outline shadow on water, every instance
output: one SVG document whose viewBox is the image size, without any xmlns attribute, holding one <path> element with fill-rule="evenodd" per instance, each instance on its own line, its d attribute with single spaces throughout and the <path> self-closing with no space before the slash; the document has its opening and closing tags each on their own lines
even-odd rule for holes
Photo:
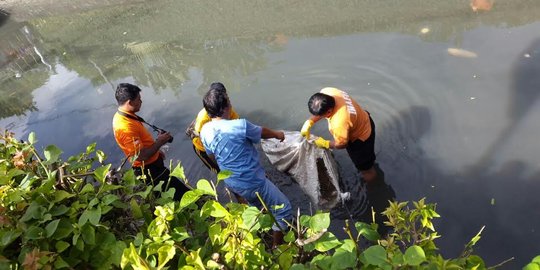
<svg viewBox="0 0 540 270">
<path fill-rule="evenodd" d="M 10 13 L 4 10 L 0 9 L 0 27 L 4 25 L 8 20 L 10 16 Z"/>
<path fill-rule="evenodd" d="M 495 141 L 482 156 L 480 161 L 476 166 L 478 170 L 486 170 L 500 150 L 501 151 L 505 144 L 510 143 L 510 138 L 516 129 L 521 123 L 540 98 L 540 61 L 537 60 L 540 55 L 540 39 L 536 39 L 526 50 L 519 54 L 520 58 L 515 62 L 513 73 L 513 78 L 511 86 L 511 94 L 508 106 L 508 116 L 510 120 L 510 124 L 498 135 Z"/>
<path fill-rule="evenodd" d="M 515 124 L 511 124 L 499 137 L 490 149 L 476 165 L 464 168 L 459 172 L 446 172 L 445 168 L 435 160 L 429 158 L 429 153 L 424 153 L 418 144 L 419 140 L 431 130 L 431 113 L 426 107 L 413 107 L 400 113 L 388 123 L 378 125 L 379 136 L 378 143 L 384 150 L 378 154 L 377 160 L 386 168 L 386 183 L 393 185 L 401 197 L 400 201 L 415 200 L 427 196 L 428 202 L 437 203 L 437 211 L 442 218 L 435 220 L 435 225 L 442 238 L 436 241 L 445 257 L 458 257 L 464 246 L 482 227 L 486 226 L 481 239 L 475 246 L 475 251 L 486 260 L 486 265 L 494 265 L 515 256 L 515 260 L 505 264 L 499 269 L 515 269 L 526 264 L 538 251 L 534 244 L 540 240 L 538 229 L 540 209 L 533 206 L 540 204 L 540 199 L 537 195 L 540 190 L 540 171 L 531 172 L 523 160 L 515 160 L 504 163 L 495 170 L 487 170 L 493 163 L 493 157 L 504 144 L 510 142 L 505 139 L 511 135 L 517 124 L 524 119 L 537 101 L 540 82 L 535 74 L 540 73 L 540 66 L 528 58 L 518 60 L 514 81 L 513 95 L 510 105 L 510 114 Z M 538 53 L 540 41 L 535 41 L 528 54 Z M 509 241 L 515 244 L 508 246 Z"/>
</svg>

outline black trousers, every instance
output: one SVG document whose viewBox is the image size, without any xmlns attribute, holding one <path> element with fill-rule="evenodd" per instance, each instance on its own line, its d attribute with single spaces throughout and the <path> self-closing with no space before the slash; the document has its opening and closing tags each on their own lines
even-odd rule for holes
<svg viewBox="0 0 540 270">
<path fill-rule="evenodd" d="M 364 142 L 358 139 L 354 141 L 349 143 L 346 149 L 348 153 L 356 168 L 360 171 L 369 170 L 374 164 L 376 159 L 375 150 L 375 125 L 370 115 L 369 117 L 371 128 L 371 133 L 369 137 Z"/>
<path fill-rule="evenodd" d="M 163 191 L 165 191 L 165 188 L 175 188 L 174 200 L 179 201 L 185 192 L 186 192 L 190 189 L 184 185 L 182 181 L 175 177 L 170 177 L 170 170 L 164 166 L 164 161 L 160 156 L 156 161 L 150 164 L 145 164 L 144 169 L 144 174 L 147 176 L 145 181 L 147 185 L 154 183 L 157 184 L 161 181 L 163 182 Z M 142 167 L 133 167 L 135 175 L 140 176 L 143 174 Z"/>
</svg>

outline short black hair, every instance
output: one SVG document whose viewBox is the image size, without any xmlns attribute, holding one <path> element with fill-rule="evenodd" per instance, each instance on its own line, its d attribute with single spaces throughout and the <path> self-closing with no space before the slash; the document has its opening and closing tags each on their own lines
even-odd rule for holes
<svg viewBox="0 0 540 270">
<path fill-rule="evenodd" d="M 211 118 L 222 117 L 226 108 L 229 106 L 229 101 L 226 92 L 216 89 L 210 89 L 205 95 L 203 99 L 203 105 L 206 111 Z"/>
<path fill-rule="evenodd" d="M 209 90 L 214 89 L 219 90 L 217 91 L 222 91 L 226 93 L 226 89 L 224 85 L 222 84 L 224 83 L 218 82 L 213 82 L 210 86 Z"/>
<path fill-rule="evenodd" d="M 141 89 L 137 86 L 132 84 L 126 83 L 119 83 L 116 89 L 115 96 L 115 97 L 118 103 L 118 105 L 122 105 L 126 103 L 129 100 L 135 100 L 141 91 Z"/>
<path fill-rule="evenodd" d="M 335 100 L 332 96 L 325 94 L 321 93 L 317 93 L 313 95 L 312 95 L 308 102 L 308 106 L 309 110 L 312 115 L 321 116 L 327 113 L 330 109 L 334 108 L 335 104 Z"/>
</svg>

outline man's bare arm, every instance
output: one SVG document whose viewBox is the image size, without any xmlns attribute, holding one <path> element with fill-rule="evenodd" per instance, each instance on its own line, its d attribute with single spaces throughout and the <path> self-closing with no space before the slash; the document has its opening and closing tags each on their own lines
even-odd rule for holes
<svg viewBox="0 0 540 270">
<path fill-rule="evenodd" d="M 167 142 L 172 136 L 168 132 L 166 133 L 160 133 L 157 138 L 155 142 L 150 147 L 144 148 L 141 149 L 139 155 L 137 159 L 139 161 L 145 161 L 147 160 L 160 150 L 161 146 L 162 146 L 167 143 Z"/>
<path fill-rule="evenodd" d="M 265 139 L 274 138 L 278 139 L 281 141 L 283 141 L 285 137 L 284 138 L 284 134 L 282 131 L 278 131 L 274 130 L 264 127 L 262 127 L 261 138 Z"/>
</svg>

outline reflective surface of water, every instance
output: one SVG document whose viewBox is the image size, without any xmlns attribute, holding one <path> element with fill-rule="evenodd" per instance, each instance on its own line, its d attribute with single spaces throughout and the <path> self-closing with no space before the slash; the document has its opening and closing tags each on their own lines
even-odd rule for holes
<svg viewBox="0 0 540 270">
<path fill-rule="evenodd" d="M 540 252 L 540 195 L 540 153 L 536 139 L 540 131 L 540 2 L 531 0 L 497 1 L 489 11 L 473 12 L 467 1 L 340 1 L 329 6 L 326 1 L 160 1 L 143 3 L 124 1 L 122 5 L 98 6 L 78 11 L 4 15 L 0 29 L 0 94 L 0 127 L 10 129 L 23 139 L 32 131 L 36 132 L 40 147 L 54 143 L 64 150 L 65 157 L 77 153 L 93 141 L 108 154 L 110 162 L 119 163 L 122 157 L 111 133 L 111 119 L 116 109 L 113 89 L 118 82 L 132 82 L 142 87 L 143 107 L 139 114 L 148 121 L 173 132 L 175 139 L 168 152 L 168 157 L 182 162 L 191 181 L 213 177 L 197 159 L 183 131 L 202 106 L 201 96 L 212 81 L 222 81 L 227 87 L 233 104 L 241 116 L 253 122 L 277 129 L 298 130 L 308 115 L 307 98 L 324 86 L 334 86 L 345 90 L 373 115 L 378 131 L 376 147 L 379 163 L 398 200 L 417 200 L 423 197 L 436 204 L 442 217 L 436 225 L 442 237 L 438 242 L 446 256 L 457 257 L 465 244 L 486 224 L 476 250 L 491 266 L 511 257 L 517 258 L 503 268 L 518 269 Z M 345 151 L 336 150 L 335 154 L 346 186 L 359 178 Z M 330 138 L 322 122 L 312 132 Z M 286 185 L 285 194 L 295 196 Z"/>
</svg>

